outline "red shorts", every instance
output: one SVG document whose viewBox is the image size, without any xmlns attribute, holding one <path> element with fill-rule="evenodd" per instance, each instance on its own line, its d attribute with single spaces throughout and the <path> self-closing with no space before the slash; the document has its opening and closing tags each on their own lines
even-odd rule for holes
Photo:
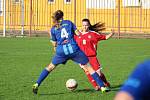
<svg viewBox="0 0 150 100">
<path fill-rule="evenodd" d="M 96 56 L 92 57 L 88 57 L 90 65 L 92 66 L 95 71 L 98 71 L 96 70 L 100 69 L 100 64 Z"/>
</svg>

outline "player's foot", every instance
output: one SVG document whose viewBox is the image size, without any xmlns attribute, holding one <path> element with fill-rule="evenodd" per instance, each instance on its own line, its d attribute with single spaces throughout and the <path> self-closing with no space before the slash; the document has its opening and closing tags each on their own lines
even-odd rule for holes
<svg viewBox="0 0 150 100">
<path fill-rule="evenodd" d="M 38 90 L 38 84 L 37 83 L 33 85 L 32 89 L 34 94 L 37 94 Z"/>
<path fill-rule="evenodd" d="M 109 82 L 105 82 L 107 83 L 104 83 L 105 88 L 106 87 L 110 87 L 110 83 Z"/>
<path fill-rule="evenodd" d="M 104 93 L 109 91 L 111 90 L 107 87 L 101 87 L 101 92 Z"/>
</svg>

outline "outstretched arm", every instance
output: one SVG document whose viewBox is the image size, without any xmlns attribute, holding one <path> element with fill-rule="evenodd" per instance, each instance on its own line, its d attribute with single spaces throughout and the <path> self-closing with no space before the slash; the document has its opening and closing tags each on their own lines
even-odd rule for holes
<svg viewBox="0 0 150 100">
<path fill-rule="evenodd" d="M 112 37 L 114 34 L 115 33 L 113 29 L 112 32 L 110 34 L 106 35 L 106 40 Z"/>
</svg>

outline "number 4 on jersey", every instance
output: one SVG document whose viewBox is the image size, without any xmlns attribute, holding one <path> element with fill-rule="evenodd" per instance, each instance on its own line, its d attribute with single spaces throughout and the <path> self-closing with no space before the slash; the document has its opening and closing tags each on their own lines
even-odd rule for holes
<svg viewBox="0 0 150 100">
<path fill-rule="evenodd" d="M 65 28 L 64 27 L 61 31 L 61 38 L 68 38 L 68 34 Z"/>
</svg>

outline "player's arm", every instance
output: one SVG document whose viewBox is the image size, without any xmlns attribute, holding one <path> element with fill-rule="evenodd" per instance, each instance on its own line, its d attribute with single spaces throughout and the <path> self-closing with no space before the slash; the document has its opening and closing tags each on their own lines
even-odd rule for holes
<svg viewBox="0 0 150 100">
<path fill-rule="evenodd" d="M 115 100 L 134 100 L 134 99 L 129 93 L 122 91 L 118 93 L 117 94 L 114 99 Z"/>
<path fill-rule="evenodd" d="M 72 30 L 74 31 L 75 35 L 79 36 L 80 34 L 80 33 L 75 24 L 70 21 L 72 26 Z"/>
<path fill-rule="evenodd" d="M 110 34 L 106 35 L 106 40 L 112 37 L 114 34 L 115 33 L 113 29 L 112 32 Z"/>
<path fill-rule="evenodd" d="M 137 66 L 134 71 L 133 71 L 129 77 L 125 82 L 123 86 L 121 88 L 117 95 L 116 94 L 115 100 L 147 100 L 143 98 L 146 97 L 150 94 L 149 93 L 148 90 L 149 92 L 150 77 L 149 73 L 150 69 L 150 60 L 147 60 Z M 127 98 L 129 99 L 126 99 Z"/>
<path fill-rule="evenodd" d="M 56 51 L 57 43 L 56 41 L 51 41 L 52 44 L 54 48 L 54 51 Z"/>
<path fill-rule="evenodd" d="M 77 28 L 75 31 L 75 35 L 79 36 L 80 34 L 79 30 Z"/>
<path fill-rule="evenodd" d="M 53 28 L 52 30 L 51 28 L 50 35 L 50 41 L 52 44 L 54 48 L 54 51 L 56 51 L 57 44 L 57 40 L 55 35 L 54 34 Z"/>
</svg>

